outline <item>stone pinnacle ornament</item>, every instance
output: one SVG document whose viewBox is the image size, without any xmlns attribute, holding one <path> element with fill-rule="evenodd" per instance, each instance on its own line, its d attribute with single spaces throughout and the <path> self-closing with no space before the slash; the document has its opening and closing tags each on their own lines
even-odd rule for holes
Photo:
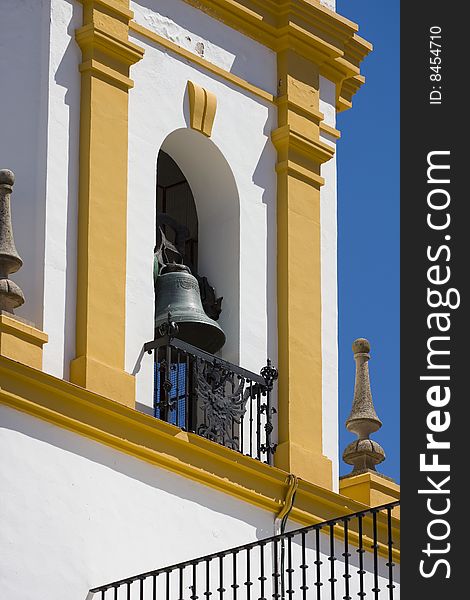
<svg viewBox="0 0 470 600">
<path fill-rule="evenodd" d="M 13 236 L 11 217 L 10 198 L 15 178 L 14 173 L 6 168 L 0 171 L 0 311 L 5 311 L 13 314 L 14 309 L 22 305 L 25 300 L 23 293 L 20 287 L 9 279 L 9 275 L 19 270 L 23 263 L 16 249 Z"/>
<path fill-rule="evenodd" d="M 368 362 L 370 358 L 370 345 L 367 339 L 359 338 L 353 342 L 352 347 L 356 364 L 356 372 L 353 404 L 351 412 L 346 422 L 346 429 L 357 435 L 358 439 L 348 445 L 343 454 L 343 460 L 348 464 L 353 465 L 353 469 L 349 476 L 356 475 L 376 470 L 375 466 L 385 460 L 385 453 L 379 443 L 369 439 L 370 434 L 378 430 L 382 425 L 376 413 L 373 403 L 370 385 Z"/>
</svg>

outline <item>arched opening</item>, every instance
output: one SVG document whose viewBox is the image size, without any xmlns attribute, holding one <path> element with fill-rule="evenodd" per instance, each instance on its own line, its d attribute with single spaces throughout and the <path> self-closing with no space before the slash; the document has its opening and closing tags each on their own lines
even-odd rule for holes
<svg viewBox="0 0 470 600">
<path fill-rule="evenodd" d="M 157 215 L 157 248 L 161 242 L 160 229 L 182 255 L 182 261 L 198 279 L 204 311 L 211 318 L 216 320 L 225 333 L 226 341 L 219 354 L 225 359 L 236 364 L 239 360 L 239 249 L 240 243 L 239 202 L 238 193 L 233 174 L 225 158 L 215 144 L 200 133 L 187 129 L 173 131 L 163 142 L 158 156 L 156 201 Z"/>
<path fill-rule="evenodd" d="M 200 273 L 198 267 L 198 221 L 195 203 L 189 184 L 174 160 L 165 151 L 160 151 L 156 169 L 161 172 L 157 185 L 156 237 L 157 241 L 154 258 L 155 306 L 155 338 L 161 337 L 168 324 L 168 319 L 175 323 L 176 337 L 204 351 L 215 353 L 221 350 L 226 340 L 223 330 L 217 323 L 221 310 L 222 298 L 217 296 L 207 277 Z"/>
<path fill-rule="evenodd" d="M 198 273 L 198 220 L 196 207 L 189 183 L 175 161 L 165 152 L 161 150 L 158 155 L 157 168 L 156 210 L 157 214 L 156 223 L 156 232 L 157 248 L 161 243 L 161 230 L 170 243 L 174 244 L 178 249 L 184 262 L 190 269 L 193 274 Z"/>
<path fill-rule="evenodd" d="M 155 298 L 155 338 L 162 340 L 154 353 L 154 402 L 155 416 L 191 431 L 196 431 L 227 445 L 239 443 L 239 424 L 235 412 L 228 430 L 224 427 L 222 435 L 207 413 L 213 409 L 196 398 L 204 385 L 214 385 L 215 370 L 195 348 L 208 352 L 218 352 L 219 356 L 234 361 L 238 361 L 239 251 L 239 221 L 238 198 L 232 174 L 224 158 L 214 144 L 196 132 L 185 130 L 175 132 L 168 137 L 160 150 L 157 161 L 156 204 L 156 240 L 154 264 Z M 216 384 L 219 395 L 224 390 L 234 395 L 236 375 L 227 371 L 222 382 Z M 177 339 L 170 346 L 168 311 L 179 330 L 172 332 Z M 178 339 L 191 344 L 193 348 L 177 346 Z M 223 327 L 218 324 L 219 317 L 223 318 Z M 242 385 L 235 396 L 240 397 Z M 232 411 L 239 410 L 234 402 Z M 220 340 L 227 343 L 221 348 Z"/>
</svg>

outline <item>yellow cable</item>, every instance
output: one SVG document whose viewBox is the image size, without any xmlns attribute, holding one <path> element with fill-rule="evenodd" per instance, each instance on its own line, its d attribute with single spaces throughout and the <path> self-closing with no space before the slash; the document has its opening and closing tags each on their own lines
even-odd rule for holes
<svg viewBox="0 0 470 600">
<path fill-rule="evenodd" d="M 295 494 L 298 487 L 298 477 L 292 474 L 288 474 L 287 483 L 288 487 L 283 505 L 275 519 L 276 523 L 284 521 L 290 512 L 293 506 Z"/>
</svg>

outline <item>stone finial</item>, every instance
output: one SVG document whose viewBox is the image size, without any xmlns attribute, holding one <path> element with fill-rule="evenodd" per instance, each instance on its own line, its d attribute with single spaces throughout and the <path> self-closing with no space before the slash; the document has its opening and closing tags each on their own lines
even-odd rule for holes
<svg viewBox="0 0 470 600">
<path fill-rule="evenodd" d="M 378 430 L 382 425 L 376 413 L 373 403 L 370 385 L 368 362 L 370 358 L 370 345 L 367 339 L 359 338 L 353 342 L 352 347 L 356 364 L 356 372 L 353 404 L 351 412 L 346 422 L 346 428 L 359 438 L 348 445 L 343 454 L 343 460 L 348 464 L 353 465 L 353 469 L 349 476 L 356 475 L 370 471 L 376 471 L 375 466 L 385 460 L 385 453 L 379 443 L 369 439 L 370 434 Z"/>
<path fill-rule="evenodd" d="M 23 263 L 16 249 L 13 236 L 11 217 L 10 198 L 15 178 L 14 173 L 6 168 L 0 171 L 0 311 L 5 311 L 13 314 L 14 309 L 22 305 L 25 300 L 23 293 L 19 286 L 9 279 L 9 275 L 17 271 L 21 267 Z"/>
</svg>

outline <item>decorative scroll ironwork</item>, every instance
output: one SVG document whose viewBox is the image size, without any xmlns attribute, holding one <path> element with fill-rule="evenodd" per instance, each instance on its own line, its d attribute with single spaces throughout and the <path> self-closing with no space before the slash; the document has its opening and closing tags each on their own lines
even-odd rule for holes
<svg viewBox="0 0 470 600">
<path fill-rule="evenodd" d="M 277 370 L 272 367 L 270 361 L 261 371 L 262 375 L 258 375 L 214 356 L 174 337 L 177 332 L 170 317 L 160 333 L 164 336 L 144 345 L 144 349 L 150 353 L 155 352 L 155 416 L 234 450 L 270 464 L 277 446 L 272 440 L 273 429 L 272 418 L 276 411 L 272 403 L 272 391 L 274 382 L 277 378 Z"/>
<path fill-rule="evenodd" d="M 233 425 L 239 426 L 242 418 L 246 411 L 247 398 L 244 392 L 245 382 L 244 378 L 220 366 L 215 362 L 211 364 L 204 361 L 198 357 L 193 363 L 195 372 L 196 390 L 199 406 L 204 416 L 203 422 L 198 425 L 197 433 L 202 436 L 237 451 L 239 444 L 239 437 L 234 433 L 238 428 Z"/>
</svg>

